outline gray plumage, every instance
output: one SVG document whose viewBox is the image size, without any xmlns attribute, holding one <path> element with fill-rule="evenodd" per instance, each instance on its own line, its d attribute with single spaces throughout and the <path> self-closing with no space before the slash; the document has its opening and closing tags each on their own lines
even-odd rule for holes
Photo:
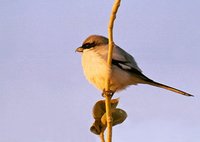
<svg viewBox="0 0 200 142">
<path fill-rule="evenodd" d="M 188 93 L 172 87 L 156 82 L 150 79 L 143 74 L 141 69 L 138 66 L 134 58 L 128 53 L 124 50 L 119 47 L 120 46 L 114 45 L 114 46 L 113 50 L 112 63 L 112 65 L 110 69 L 107 65 L 108 45 L 108 39 L 105 37 L 98 35 L 91 35 L 83 42 L 82 46 L 76 49 L 77 52 L 81 52 L 82 54 L 82 64 L 84 73 L 88 81 L 101 90 L 104 90 L 105 82 L 105 75 L 106 73 L 110 73 L 111 77 L 110 82 L 111 86 L 110 89 L 114 92 L 124 89 L 130 85 L 144 84 L 148 84 L 154 86 L 166 89 L 186 96 L 192 96 L 192 95 Z"/>
</svg>

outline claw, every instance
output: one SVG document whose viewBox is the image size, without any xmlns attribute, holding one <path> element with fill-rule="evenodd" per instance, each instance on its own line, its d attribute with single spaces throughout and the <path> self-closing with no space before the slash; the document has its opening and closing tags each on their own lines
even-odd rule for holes
<svg viewBox="0 0 200 142">
<path fill-rule="evenodd" d="M 114 94 L 116 92 L 111 90 L 106 91 L 104 90 L 106 89 L 103 89 L 102 96 L 103 97 L 109 96 L 111 99 Z"/>
</svg>

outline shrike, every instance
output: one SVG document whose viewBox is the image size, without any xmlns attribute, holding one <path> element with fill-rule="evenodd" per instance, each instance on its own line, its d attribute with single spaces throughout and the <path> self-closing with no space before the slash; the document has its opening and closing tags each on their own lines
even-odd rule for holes
<svg viewBox="0 0 200 142">
<path fill-rule="evenodd" d="M 146 84 L 166 89 L 186 96 L 192 96 L 192 95 L 188 93 L 172 87 L 156 82 L 150 79 L 144 75 L 134 59 L 131 55 L 122 49 L 118 46 L 114 44 L 111 69 L 107 66 L 108 44 L 108 40 L 106 37 L 98 35 L 91 35 L 83 42 L 82 46 L 76 49 L 77 52 L 81 52 L 82 54 L 82 65 L 85 76 L 90 83 L 91 83 L 99 89 L 104 90 L 105 85 L 106 73 L 110 73 L 111 78 L 110 79 L 110 89 L 113 93 L 124 89 L 130 85 L 145 84 Z"/>
</svg>

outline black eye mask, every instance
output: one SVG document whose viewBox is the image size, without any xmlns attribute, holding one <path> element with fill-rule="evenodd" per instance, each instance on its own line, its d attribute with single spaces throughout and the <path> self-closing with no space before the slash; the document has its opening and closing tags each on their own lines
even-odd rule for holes
<svg viewBox="0 0 200 142">
<path fill-rule="evenodd" d="M 96 46 L 95 42 L 91 42 L 93 43 L 86 43 L 82 45 L 82 48 L 87 49 L 89 49 Z"/>
</svg>

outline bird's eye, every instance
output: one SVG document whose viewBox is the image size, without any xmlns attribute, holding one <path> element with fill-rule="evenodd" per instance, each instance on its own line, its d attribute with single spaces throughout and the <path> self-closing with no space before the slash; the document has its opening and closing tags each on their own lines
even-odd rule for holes
<svg viewBox="0 0 200 142">
<path fill-rule="evenodd" d="M 96 45 L 93 41 L 93 43 L 86 43 L 81 46 L 85 49 L 88 49 L 94 47 Z"/>
</svg>

